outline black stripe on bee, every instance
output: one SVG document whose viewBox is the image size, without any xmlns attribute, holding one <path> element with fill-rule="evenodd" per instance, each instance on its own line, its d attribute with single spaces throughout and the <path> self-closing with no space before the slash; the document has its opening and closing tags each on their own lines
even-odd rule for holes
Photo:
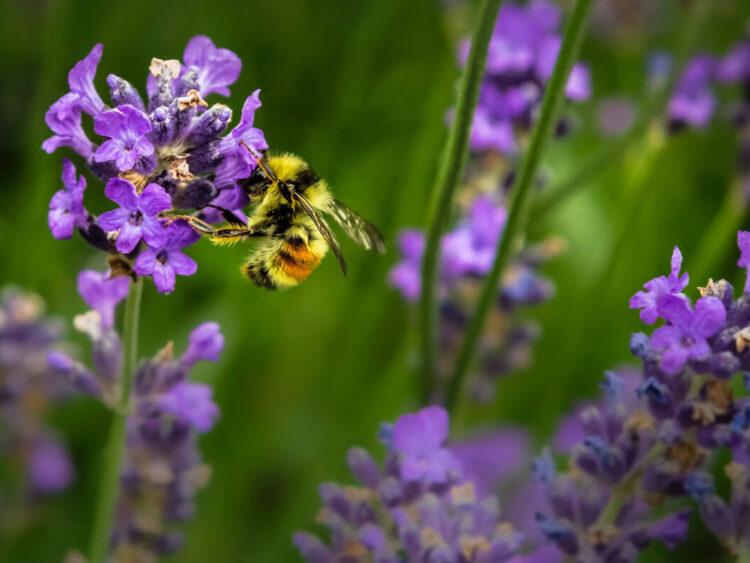
<svg viewBox="0 0 750 563">
<path fill-rule="evenodd" d="M 314 184 L 320 180 L 319 175 L 313 170 L 309 168 L 305 168 L 297 173 L 294 182 L 299 188 L 305 188 L 310 186 Z"/>
<path fill-rule="evenodd" d="M 245 264 L 244 271 L 245 275 L 257 286 L 268 289 L 276 289 L 276 286 L 270 276 L 269 271 L 265 264 L 260 264 L 252 261 Z"/>
</svg>

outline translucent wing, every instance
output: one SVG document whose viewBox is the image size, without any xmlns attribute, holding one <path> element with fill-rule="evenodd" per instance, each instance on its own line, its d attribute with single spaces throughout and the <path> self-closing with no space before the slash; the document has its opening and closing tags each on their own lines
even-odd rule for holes
<svg viewBox="0 0 750 563">
<path fill-rule="evenodd" d="M 347 275 L 347 266 L 339 245 L 335 237 L 331 231 L 326 221 L 320 216 L 307 198 L 294 190 L 291 190 L 292 197 L 305 211 L 312 220 L 320 233 L 335 255 L 342 271 L 345 276 Z"/>
<path fill-rule="evenodd" d="M 374 250 L 381 254 L 385 253 L 386 248 L 383 236 L 375 226 L 364 219 L 339 200 L 333 199 L 328 210 L 330 214 L 342 228 L 348 236 L 358 244 L 368 250 Z"/>
</svg>

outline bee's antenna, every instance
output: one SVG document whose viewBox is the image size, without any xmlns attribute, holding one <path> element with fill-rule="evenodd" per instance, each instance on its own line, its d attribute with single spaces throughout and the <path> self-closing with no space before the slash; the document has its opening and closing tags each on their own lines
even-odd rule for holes
<svg viewBox="0 0 750 563">
<path fill-rule="evenodd" d="M 267 179 L 273 182 L 278 182 L 278 178 L 270 167 L 266 161 L 265 156 L 259 153 L 253 148 L 248 145 L 243 141 L 240 141 L 240 143 L 253 157 Z"/>
</svg>

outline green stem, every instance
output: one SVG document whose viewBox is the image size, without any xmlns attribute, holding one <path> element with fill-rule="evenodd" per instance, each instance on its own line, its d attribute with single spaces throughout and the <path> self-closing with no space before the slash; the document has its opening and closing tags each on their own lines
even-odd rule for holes
<svg viewBox="0 0 750 563">
<path fill-rule="evenodd" d="M 139 280 L 131 284 L 125 307 L 123 334 L 123 362 L 118 395 L 115 401 L 109 439 L 105 454 L 105 464 L 100 483 L 96 510 L 91 539 L 89 563 L 104 563 L 109 547 L 120 483 L 120 471 L 125 445 L 127 416 L 129 408 L 130 394 L 137 361 L 138 327 L 143 281 Z"/>
<path fill-rule="evenodd" d="M 590 184 L 591 179 L 614 165 L 627 153 L 629 148 L 640 141 L 648 132 L 650 126 L 656 117 L 663 115 L 673 91 L 681 75 L 693 45 L 699 36 L 703 23 L 710 12 L 710 2 L 698 0 L 688 13 L 677 46 L 675 58 L 667 78 L 661 88 L 654 89 L 644 103 L 643 110 L 628 133 L 604 146 L 580 166 L 576 171 L 557 186 L 551 186 L 546 196 L 542 197 L 533 210 L 534 218 L 538 219 L 547 214 L 562 202 Z"/>
<path fill-rule="evenodd" d="M 436 329 L 437 325 L 436 290 L 440 238 L 450 216 L 454 194 L 466 164 L 470 129 L 485 69 L 488 48 L 502 0 L 482 0 L 471 41 L 471 50 L 461 76 L 454 120 L 447 139 L 435 187 L 431 221 L 427 237 L 422 267 L 422 288 L 420 306 L 421 347 L 422 357 L 420 392 L 422 403 L 429 402 L 435 380 L 435 368 L 437 353 Z"/>
<path fill-rule="evenodd" d="M 737 560 L 736 558 L 737 563 L 750 563 L 750 549 L 744 547 L 739 549 L 737 553 Z"/>
<path fill-rule="evenodd" d="M 580 49 L 586 23 L 594 0 L 577 0 L 566 28 L 560 52 L 551 78 L 545 91 L 540 115 L 533 132 L 529 149 L 522 163 L 517 184 L 513 189 L 515 194 L 511 206 L 503 235 L 500 239 L 492 268 L 486 279 L 484 287 L 474 314 L 470 322 L 450 381 L 446 398 L 446 405 L 449 411 L 455 407 L 464 380 L 473 362 L 478 342 L 491 306 L 495 302 L 500 276 L 514 247 L 516 231 L 522 232 L 525 220 L 526 202 L 546 144 L 554 128 L 558 111 L 564 96 L 564 91 L 568 76 Z"/>
<path fill-rule="evenodd" d="M 726 191 L 724 199 L 718 212 L 714 217 L 711 223 L 704 232 L 694 258 L 690 262 L 690 267 L 685 269 L 695 276 L 696 281 L 703 282 L 714 268 L 714 264 L 726 255 L 726 249 L 731 246 L 731 241 L 735 236 L 747 214 L 747 204 L 744 199 L 740 179 L 735 179 Z"/>
</svg>

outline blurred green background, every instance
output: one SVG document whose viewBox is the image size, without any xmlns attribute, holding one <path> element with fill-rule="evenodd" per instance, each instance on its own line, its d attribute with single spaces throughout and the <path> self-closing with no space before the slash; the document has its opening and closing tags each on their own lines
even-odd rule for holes
<svg viewBox="0 0 750 563">
<path fill-rule="evenodd" d="M 399 228 L 423 225 L 456 77 L 455 40 L 465 29 L 461 9 L 446 10 L 438 0 L 276 0 L 148 1 L 2 0 L 0 31 L 0 208 L 0 281 L 24 286 L 43 294 L 52 314 L 67 320 L 85 308 L 75 291 L 75 274 L 84 267 L 103 268 L 103 261 L 78 239 L 54 242 L 45 225 L 49 196 L 58 189 L 61 154 L 45 155 L 39 145 L 49 135 L 43 120 L 45 109 L 66 90 L 66 72 L 98 41 L 106 46 L 98 74 L 99 91 L 105 93 L 104 77 L 111 71 L 142 85 L 150 58 L 179 58 L 189 37 L 201 33 L 239 54 L 245 66 L 228 102 L 237 111 L 248 92 L 261 87 L 263 105 L 256 118 L 273 148 L 301 153 L 333 186 L 337 195 L 381 227 L 392 246 Z M 200 494 L 198 514 L 188 527 L 188 542 L 175 561 L 277 562 L 297 560 L 289 539 L 293 530 L 310 528 L 318 506 L 317 483 L 326 480 L 346 480 L 345 449 L 356 444 L 375 447 L 378 424 L 416 406 L 413 312 L 385 282 L 388 269 L 398 258 L 393 250 L 383 259 L 344 243 L 351 276 L 345 280 L 330 259 L 303 285 L 289 292 L 269 293 L 251 287 L 237 272 L 246 248 L 218 249 L 202 242 L 189 250 L 201 265 L 197 276 L 179 279 L 174 295 L 145 294 L 141 352 L 150 355 L 171 338 L 180 350 L 190 329 L 206 319 L 220 322 L 228 344 L 219 365 L 201 365 L 195 375 L 215 386 L 222 421 L 202 441 L 204 455 L 213 468 L 212 483 Z M 638 148 L 540 220 L 531 217 L 531 237 L 558 234 L 568 240 L 568 251 L 545 269 L 558 288 L 553 300 L 533 311 L 543 328 L 533 367 L 500 383 L 497 404 L 471 413 L 474 421 L 522 424 L 531 429 L 540 448 L 560 416 L 581 399 L 595 394 L 602 370 L 629 360 L 628 334 L 639 328 L 638 315 L 627 310 L 627 299 L 647 279 L 666 271 L 673 244 L 682 248 L 694 287 L 710 276 L 739 280 L 733 238 L 717 239 L 719 249 L 697 272 L 689 267 L 730 186 L 738 153 L 737 133 L 721 120 L 709 129 L 670 140 L 644 190 L 623 191 L 623 180 L 642 154 Z M 671 47 L 680 28 L 680 2 L 641 3 L 658 9 L 639 21 L 636 3 L 620 2 L 626 16 L 613 30 L 598 16 L 580 57 L 592 66 L 595 100 L 565 111 L 574 118 L 574 133 L 548 151 L 544 169 L 552 181 L 566 178 L 603 142 L 594 125 L 597 100 L 614 94 L 642 98 L 646 60 L 651 53 Z M 32 526 L 0 539 L 0 562 L 58 562 L 67 549 L 86 547 L 108 418 L 102 407 L 80 399 L 55 412 L 53 422 L 69 440 L 78 472 L 74 488 L 42 505 Z M 722 54 L 739 39 L 750 14 L 747 1 L 718 1 L 698 47 Z M 706 538 L 681 551 L 680 561 L 718 561 L 719 548 Z M 618 245 L 617 232 L 635 197 L 644 198 L 625 239 Z M 671 560 L 656 548 L 648 556 L 654 560 Z M 90 210 L 105 210 L 105 201 L 94 198 Z M 90 179 L 89 198 L 99 185 Z"/>
</svg>

